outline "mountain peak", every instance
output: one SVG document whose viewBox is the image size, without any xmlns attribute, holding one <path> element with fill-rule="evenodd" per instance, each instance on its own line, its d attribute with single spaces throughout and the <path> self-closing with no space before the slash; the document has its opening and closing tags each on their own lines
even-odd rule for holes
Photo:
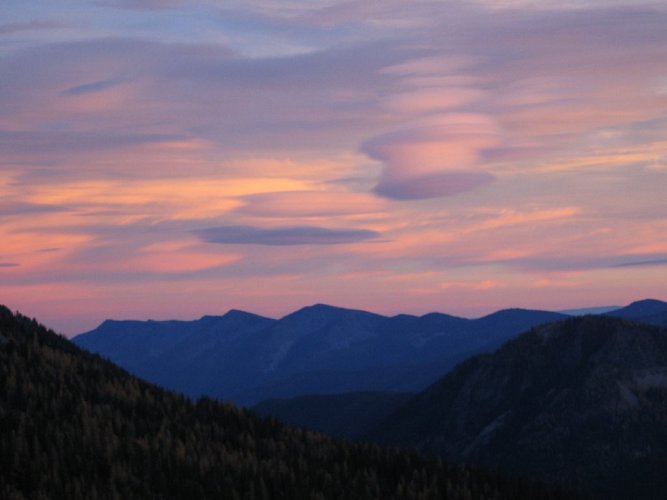
<svg viewBox="0 0 667 500">
<path fill-rule="evenodd" d="M 642 320 L 649 317 L 667 313 L 667 302 L 655 299 L 645 299 L 633 302 L 627 306 L 609 313 L 611 315 L 626 318 Z"/>
<path fill-rule="evenodd" d="M 524 320 L 527 318 L 532 318 L 533 320 L 539 318 L 544 322 L 567 318 L 567 316 L 557 312 L 519 308 L 507 308 L 489 314 L 478 319 L 478 321 L 487 322 L 519 320 L 519 319 Z"/>
<path fill-rule="evenodd" d="M 655 308 L 661 311 L 667 308 L 667 302 L 662 301 L 657 299 L 652 299 L 644 299 L 633 302 L 626 307 L 634 307 L 647 309 L 650 308 Z"/>
<path fill-rule="evenodd" d="M 259 315 L 252 313 L 245 311 L 237 309 L 230 309 L 224 315 L 224 317 L 243 317 L 252 316 L 254 317 Z"/>
<path fill-rule="evenodd" d="M 304 309 L 316 311 L 342 311 L 346 309 L 340 307 L 334 306 L 328 304 L 320 303 L 315 303 L 315 304 L 301 308 Z"/>
<path fill-rule="evenodd" d="M 217 315 L 205 315 L 200 318 L 200 321 L 204 321 L 219 320 L 223 319 L 228 320 L 244 320 L 261 318 L 264 319 L 269 319 L 262 316 L 256 314 L 241 310 L 237 309 L 231 309 L 221 316 Z"/>
<path fill-rule="evenodd" d="M 659 498 L 654 495 L 639 494 L 645 484 L 651 484 L 654 492 L 665 491 L 664 468 L 667 450 L 654 444 L 662 439 L 664 429 L 660 424 L 667 398 L 667 331 L 654 326 L 612 317 L 592 315 L 567 319 L 536 327 L 507 343 L 494 353 L 475 357 L 463 363 L 404 405 L 367 436 L 387 444 L 405 446 L 527 476 L 565 483 L 583 491 L 596 492 L 602 498 Z"/>
<path fill-rule="evenodd" d="M 380 316 L 366 311 L 344 308 L 321 303 L 317 303 L 312 305 L 304 307 L 286 316 L 285 318 L 296 317 L 328 318 L 344 315 L 354 314 L 372 316 Z"/>
<path fill-rule="evenodd" d="M 462 320 L 466 321 L 466 319 L 461 317 L 449 314 L 437 312 L 429 312 L 419 317 L 422 319 L 449 319 Z"/>
</svg>

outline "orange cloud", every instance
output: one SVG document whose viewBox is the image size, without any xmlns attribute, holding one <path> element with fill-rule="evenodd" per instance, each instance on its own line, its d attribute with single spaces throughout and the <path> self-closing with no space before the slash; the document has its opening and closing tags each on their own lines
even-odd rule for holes
<svg viewBox="0 0 667 500">
<path fill-rule="evenodd" d="M 200 251 L 195 248 L 183 247 L 171 249 L 159 245 L 146 247 L 130 258 L 119 260 L 116 264 L 111 266 L 111 270 L 116 270 L 161 273 L 159 274 L 185 273 L 204 270 L 227 265 L 242 259 L 240 254 L 226 254 Z"/>
<path fill-rule="evenodd" d="M 563 207 L 561 208 L 545 209 L 522 212 L 509 208 L 486 210 L 484 211 L 492 217 L 484 221 L 476 224 L 474 223 L 463 229 L 465 233 L 472 233 L 509 226 L 539 223 L 549 221 L 563 221 L 582 213 L 581 207 Z"/>
<path fill-rule="evenodd" d="M 168 179 L 118 181 L 99 180 L 79 181 L 33 187 L 25 198 L 28 202 L 52 205 L 67 206 L 92 211 L 115 207 L 134 208 L 138 214 L 155 216 L 164 219 L 189 219 L 215 217 L 231 211 L 241 205 L 237 198 L 247 194 L 299 189 L 307 186 L 302 182 L 288 179 L 274 178 L 238 178 L 232 179 L 210 178 L 172 178 Z"/>
</svg>

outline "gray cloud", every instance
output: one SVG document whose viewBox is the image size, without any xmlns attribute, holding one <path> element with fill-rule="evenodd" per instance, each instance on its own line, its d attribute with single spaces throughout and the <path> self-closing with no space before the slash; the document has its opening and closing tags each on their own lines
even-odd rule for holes
<svg viewBox="0 0 667 500">
<path fill-rule="evenodd" d="M 0 35 L 12 34 L 24 31 L 30 31 L 56 29 L 68 26 L 62 23 L 47 21 L 30 21 L 28 22 L 21 22 L 0 24 Z"/>
<path fill-rule="evenodd" d="M 7 268 L 14 267 L 18 267 L 19 265 L 18 263 L 8 262 L 0 262 L 0 268 Z"/>
<path fill-rule="evenodd" d="M 381 181 L 374 189 L 375 193 L 384 197 L 397 200 L 409 200 L 424 199 L 454 195 L 475 189 L 491 183 L 495 180 L 495 176 L 483 171 L 472 171 L 463 170 L 459 171 L 451 171 L 438 174 L 392 181 Z"/>
<path fill-rule="evenodd" d="M 103 150 L 112 150 L 137 145 L 167 142 L 186 139 L 186 136 L 171 134 L 154 134 L 146 133 L 124 134 L 85 133 L 53 131 L 0 131 L 0 153 L 8 154 L 27 153 L 66 153 Z"/>
<path fill-rule="evenodd" d="M 178 57 L 164 62 L 165 76 L 182 78 L 215 84 L 236 85 L 249 85 L 258 88 L 293 90 L 295 84 L 303 91 L 313 88 L 321 89 L 365 87 L 387 77 L 378 76 L 376 72 L 386 66 L 400 62 L 411 55 L 417 55 L 417 51 L 404 49 L 394 46 L 393 41 L 383 41 L 323 50 L 304 54 L 254 59 L 225 57 L 203 45 L 191 53 L 189 57 Z"/>
<path fill-rule="evenodd" d="M 387 92 L 393 83 L 393 76 L 381 73 L 382 67 L 403 62 L 417 51 L 397 46 L 394 41 L 368 42 L 294 55 L 257 58 L 245 58 L 226 45 L 205 43 L 154 42 L 127 37 L 115 37 L 37 45 L 14 51 L 0 61 L 0 114 L 32 120 L 36 113 L 44 114 L 47 127 L 21 129 L 22 137 L 7 137 L 10 150 L 50 153 L 80 151 L 78 144 L 89 143 L 89 136 L 112 137 L 123 131 L 140 134 L 171 132 L 204 139 L 212 146 L 226 152 L 249 150 L 253 152 L 325 147 L 334 151 L 342 145 L 351 149 L 383 120 L 376 110 L 377 92 Z M 132 84 L 132 89 L 112 111 L 102 103 L 83 112 L 63 113 L 72 97 L 105 90 L 111 92 L 123 83 Z M 53 141 L 44 141 L 42 135 L 54 133 Z M 57 134 L 71 133 L 72 139 Z M 48 121 L 57 112 L 57 121 Z"/>
<path fill-rule="evenodd" d="M 108 89 L 114 87 L 123 83 L 122 80 L 116 79 L 108 79 L 88 83 L 75 86 L 65 90 L 62 94 L 73 96 L 75 96 L 93 93 Z"/>
<path fill-rule="evenodd" d="M 632 261 L 620 263 L 615 266 L 617 267 L 633 267 L 652 266 L 667 265 L 667 258 L 663 258 L 663 259 Z"/>
<path fill-rule="evenodd" d="M 667 265 L 667 258 L 662 254 L 652 254 L 630 256 L 626 255 L 614 255 L 594 257 L 588 257 L 566 256 L 558 254 L 541 254 L 530 257 L 511 259 L 499 259 L 491 261 L 484 260 L 480 261 L 462 259 L 451 262 L 456 265 L 465 264 L 503 264 L 518 268 L 534 271 L 575 271 L 634 267 L 657 266 Z"/>
<path fill-rule="evenodd" d="M 186 0 L 108 0 L 98 2 L 99 5 L 124 9 L 137 10 L 161 10 L 178 8 L 186 5 Z"/>
<path fill-rule="evenodd" d="M 335 229 L 312 226 L 297 226 L 272 229 L 265 229 L 252 226 L 236 225 L 232 226 L 222 226 L 200 230 L 195 232 L 203 241 L 211 243 L 230 244 L 249 244 L 279 246 L 294 245 L 332 245 L 358 242 L 379 237 L 380 233 L 369 230 L 345 229 Z"/>
<path fill-rule="evenodd" d="M 18 202 L 16 203 L 0 203 L 0 216 L 15 216 L 36 214 L 43 213 L 59 212 L 68 210 L 68 207 L 56 205 L 39 204 L 31 203 Z"/>
</svg>

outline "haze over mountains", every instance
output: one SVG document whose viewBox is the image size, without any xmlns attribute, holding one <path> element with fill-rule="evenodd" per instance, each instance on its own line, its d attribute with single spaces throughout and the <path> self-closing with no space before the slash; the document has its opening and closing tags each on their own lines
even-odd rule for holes
<svg viewBox="0 0 667 500">
<path fill-rule="evenodd" d="M 567 317 L 560 313 L 519 309 L 502 310 L 479 319 L 466 319 L 434 312 L 423 316 L 400 315 L 389 317 L 362 311 L 317 304 L 301 309 L 278 320 L 233 310 L 222 316 L 207 316 L 195 321 L 106 321 L 93 331 L 74 337 L 73 343 L 104 356 L 142 378 L 194 397 L 206 395 L 248 405 L 267 399 L 312 394 L 327 394 L 354 391 L 381 391 L 410 392 L 421 390 L 459 362 L 474 354 L 493 350 L 507 340 L 535 325 Z"/>
<path fill-rule="evenodd" d="M 615 306 L 600 306 L 596 307 L 580 308 L 570 309 L 558 311 L 569 316 L 578 316 L 590 314 L 601 314 L 610 313 L 614 311 L 622 308 L 622 306 Z"/>
</svg>

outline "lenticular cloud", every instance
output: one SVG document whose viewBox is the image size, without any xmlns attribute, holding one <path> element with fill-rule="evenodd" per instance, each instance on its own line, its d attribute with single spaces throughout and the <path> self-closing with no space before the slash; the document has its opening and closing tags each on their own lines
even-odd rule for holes
<svg viewBox="0 0 667 500">
<path fill-rule="evenodd" d="M 384 166 L 379 182 L 373 191 L 380 196 L 399 200 L 422 199 L 454 195 L 480 187 L 494 181 L 494 176 L 484 171 L 481 164 L 482 152 L 486 149 L 497 146 L 499 134 L 491 118 L 484 115 L 450 113 L 426 120 L 407 128 L 379 136 L 367 142 L 363 147 L 363 151 L 371 157 L 382 162 Z"/>
</svg>

